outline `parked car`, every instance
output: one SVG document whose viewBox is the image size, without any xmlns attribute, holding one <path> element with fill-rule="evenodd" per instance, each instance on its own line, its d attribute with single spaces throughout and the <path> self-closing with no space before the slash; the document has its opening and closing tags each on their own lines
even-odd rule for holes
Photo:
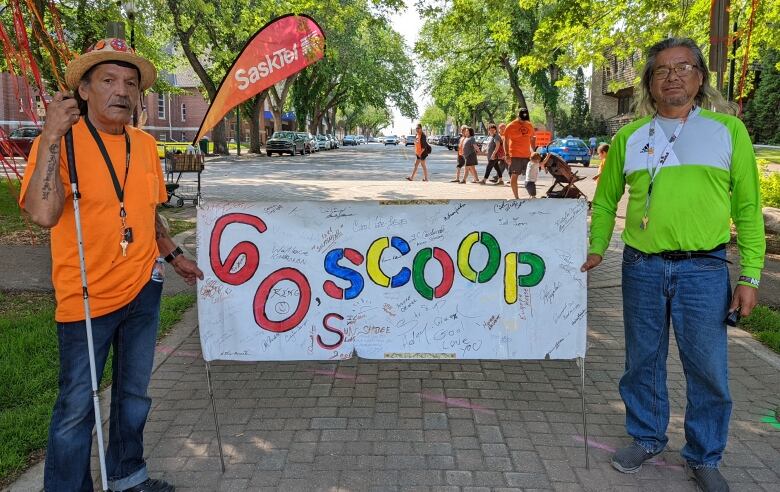
<svg viewBox="0 0 780 492">
<path fill-rule="evenodd" d="M 366 137 L 362 135 L 358 135 L 357 138 L 359 144 L 365 144 L 366 142 Z"/>
<path fill-rule="evenodd" d="M 266 143 L 266 153 L 269 157 L 276 153 L 294 155 L 297 153 L 304 154 L 306 146 L 304 138 L 295 132 L 289 131 L 276 131 Z"/>
<path fill-rule="evenodd" d="M 416 136 L 412 135 L 407 135 L 405 141 L 405 146 L 414 145 L 415 145 Z"/>
<path fill-rule="evenodd" d="M 457 149 L 461 137 L 458 135 L 452 135 L 447 139 L 446 146 L 448 150 L 452 150 Z"/>
<path fill-rule="evenodd" d="M 331 142 L 329 138 L 327 136 L 323 135 L 318 135 L 315 137 L 317 144 L 317 149 L 320 150 L 330 150 L 331 148 Z"/>
<path fill-rule="evenodd" d="M 544 155 L 548 152 L 555 153 L 568 163 L 580 163 L 587 168 L 590 164 L 590 153 L 588 145 L 580 139 L 569 136 L 553 140 L 548 146 L 538 148 L 540 154 Z"/>
<path fill-rule="evenodd" d="M 340 143 L 338 138 L 334 135 L 328 135 L 328 136 L 332 143 L 332 148 L 337 149 L 340 147 Z"/>
<path fill-rule="evenodd" d="M 390 145 L 396 145 L 400 142 L 399 141 L 398 137 L 395 135 L 388 135 L 390 136 L 386 136 L 384 140 L 384 144 L 385 146 Z"/>
<path fill-rule="evenodd" d="M 0 147 L 0 151 L 5 155 L 12 154 L 21 156 L 27 158 L 30 152 L 33 141 L 41 132 L 41 129 L 34 127 L 21 127 L 12 131 L 8 136 L 7 144 L 10 148 L 10 151 L 6 151 L 5 147 Z"/>
<path fill-rule="evenodd" d="M 428 138 L 430 144 L 434 144 L 437 145 L 439 141 L 440 136 L 436 135 L 432 135 L 432 136 Z"/>
<path fill-rule="evenodd" d="M 342 144 L 345 146 L 353 146 L 358 145 L 358 142 L 356 137 L 352 135 L 347 135 L 342 139 Z"/>
<path fill-rule="evenodd" d="M 316 141 L 310 133 L 306 132 L 296 132 L 298 136 L 299 136 L 304 140 L 305 144 L 305 152 L 310 154 L 317 151 L 317 146 Z"/>
</svg>

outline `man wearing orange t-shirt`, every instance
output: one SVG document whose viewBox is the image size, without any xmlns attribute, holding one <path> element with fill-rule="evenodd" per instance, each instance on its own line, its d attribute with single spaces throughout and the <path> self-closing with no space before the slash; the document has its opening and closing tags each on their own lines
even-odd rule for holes
<svg viewBox="0 0 780 492">
<path fill-rule="evenodd" d="M 518 188 L 518 176 L 525 175 L 527 166 L 532 152 L 534 151 L 535 145 L 534 128 L 530 121 L 528 109 L 522 107 L 518 113 L 518 118 L 509 123 L 504 132 L 504 148 L 506 157 L 509 161 L 509 169 L 511 177 L 510 184 L 515 199 L 519 199 Z"/>
<path fill-rule="evenodd" d="M 176 247 L 155 210 L 167 198 L 154 137 L 127 125 L 143 92 L 156 80 L 156 70 L 150 62 L 134 54 L 121 38 L 100 40 L 83 55 L 70 62 L 64 75 L 69 89 L 76 91 L 75 98 L 58 92 L 49 105 L 44 129 L 32 147 L 19 201 L 35 223 L 51 229 L 52 277 L 57 303 L 56 318 L 60 360 L 59 390 L 51 421 L 44 473 L 45 491 L 93 491 L 90 469 L 91 439 L 94 422 L 80 265 L 73 207 L 66 203 L 73 198 L 62 136 L 72 129 L 75 161 L 81 197 L 79 203 L 88 283 L 97 376 L 101 376 L 111 345 L 114 349 L 109 445 L 106 454 L 108 484 L 112 491 L 151 492 L 170 492 L 176 489 L 162 480 L 150 479 L 143 456 L 143 431 L 152 400 L 147 396 L 158 326 L 162 278 L 154 275 L 156 258 L 163 256 L 190 285 L 204 274 Z"/>
</svg>

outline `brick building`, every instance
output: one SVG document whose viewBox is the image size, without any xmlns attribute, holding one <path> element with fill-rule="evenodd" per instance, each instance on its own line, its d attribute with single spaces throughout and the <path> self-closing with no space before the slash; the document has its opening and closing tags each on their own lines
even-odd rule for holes
<svg viewBox="0 0 780 492">
<path fill-rule="evenodd" d="M 632 121 L 635 90 L 635 81 L 638 75 L 640 59 L 640 54 L 637 52 L 624 60 L 611 53 L 606 54 L 606 62 L 604 66 L 594 69 L 591 79 L 591 90 L 590 111 L 595 116 L 602 116 L 606 120 L 610 136 L 614 135 L 620 127 Z"/>
<path fill-rule="evenodd" d="M 9 132 L 21 126 L 37 126 L 29 113 L 36 114 L 37 108 L 37 102 L 39 99 L 38 90 L 30 87 L 24 77 L 17 76 L 6 72 L 0 72 L 0 113 L 0 126 L 4 131 Z"/>
</svg>

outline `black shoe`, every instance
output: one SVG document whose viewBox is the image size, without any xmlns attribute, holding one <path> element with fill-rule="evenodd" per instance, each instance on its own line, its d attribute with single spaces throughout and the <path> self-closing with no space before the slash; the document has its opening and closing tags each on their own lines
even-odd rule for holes
<svg viewBox="0 0 780 492">
<path fill-rule="evenodd" d="M 697 483 L 699 490 L 706 492 L 729 492 L 729 487 L 727 482 L 717 468 L 708 467 L 692 468 L 688 467 L 689 472 Z"/>
<path fill-rule="evenodd" d="M 176 487 L 162 480 L 152 479 L 147 479 L 147 480 L 139 484 L 127 489 L 124 489 L 124 492 L 174 492 Z"/>
<path fill-rule="evenodd" d="M 614 453 L 611 459 L 612 466 L 617 470 L 623 473 L 635 473 L 639 471 L 644 462 L 652 458 L 661 452 L 655 453 L 649 453 L 635 442 L 630 445 L 619 449 Z"/>
</svg>

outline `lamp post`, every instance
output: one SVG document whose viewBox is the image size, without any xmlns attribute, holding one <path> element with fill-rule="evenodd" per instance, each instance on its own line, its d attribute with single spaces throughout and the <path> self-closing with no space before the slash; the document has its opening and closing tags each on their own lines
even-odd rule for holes
<svg viewBox="0 0 780 492">
<path fill-rule="evenodd" d="M 130 45 L 133 50 L 135 49 L 134 29 L 135 19 L 135 15 L 137 12 L 136 2 L 133 0 L 121 0 L 121 6 L 127 16 L 130 23 Z"/>
</svg>

